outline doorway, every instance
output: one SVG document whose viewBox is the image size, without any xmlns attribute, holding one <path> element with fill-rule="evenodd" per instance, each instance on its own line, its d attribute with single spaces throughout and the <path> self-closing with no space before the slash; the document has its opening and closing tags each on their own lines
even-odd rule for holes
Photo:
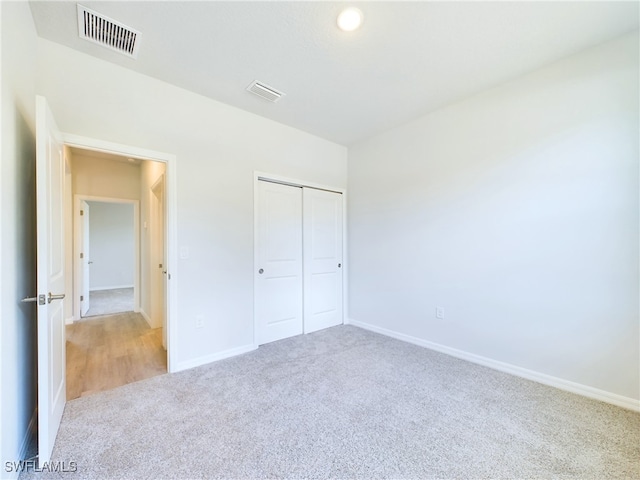
<svg viewBox="0 0 640 480">
<path fill-rule="evenodd" d="M 72 148 L 84 149 L 99 154 L 125 156 L 127 161 L 146 160 L 153 164 L 161 164 L 165 178 L 165 201 L 167 206 L 165 220 L 165 254 L 167 261 L 167 282 L 171 280 L 171 272 L 176 268 L 176 260 L 172 252 L 177 240 L 176 223 L 176 203 L 175 156 L 153 151 L 60 132 L 45 96 L 36 96 L 36 183 L 37 222 L 36 237 L 37 253 L 36 258 L 37 294 L 22 301 L 38 302 L 37 324 L 38 336 L 37 349 L 38 365 L 37 394 L 38 454 L 40 462 L 49 462 L 67 398 L 68 368 L 65 328 L 65 323 L 73 323 L 74 317 L 67 317 L 69 312 L 73 312 L 74 297 L 78 292 L 74 291 L 74 265 L 72 236 L 73 228 L 73 189 L 71 160 L 66 156 Z M 166 305 L 167 349 L 164 357 L 168 371 L 175 371 L 177 354 L 172 341 L 176 335 L 175 317 L 177 290 L 177 283 L 173 289 L 166 286 Z M 97 188 L 105 185 L 114 187 L 114 182 L 108 181 L 109 169 L 94 183 Z"/>
<path fill-rule="evenodd" d="M 98 197 L 76 194 L 74 201 L 75 252 L 74 253 L 76 281 L 74 287 L 75 314 L 74 318 L 78 320 L 96 316 L 127 312 L 139 311 L 139 263 L 140 253 L 139 230 L 139 201 Z"/>
<path fill-rule="evenodd" d="M 74 316 L 66 328 L 67 378 L 67 398 L 71 399 L 105 390 L 168 372 L 167 301 L 165 247 L 167 226 L 165 202 L 166 163 L 72 147 L 67 149 L 71 188 L 73 196 L 73 246 L 72 269 L 74 278 L 72 299 Z"/>
</svg>

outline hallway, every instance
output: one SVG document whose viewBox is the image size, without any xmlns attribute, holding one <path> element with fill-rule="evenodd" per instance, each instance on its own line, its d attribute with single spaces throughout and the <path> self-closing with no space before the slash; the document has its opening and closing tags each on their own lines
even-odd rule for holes
<svg viewBox="0 0 640 480">
<path fill-rule="evenodd" d="M 67 340 L 66 344 L 67 356 L 66 368 L 67 382 L 67 401 L 165 373 L 167 369 L 166 352 L 162 346 L 162 328 L 151 329 L 140 313 L 127 312 L 80 321 L 66 327 Z"/>
</svg>

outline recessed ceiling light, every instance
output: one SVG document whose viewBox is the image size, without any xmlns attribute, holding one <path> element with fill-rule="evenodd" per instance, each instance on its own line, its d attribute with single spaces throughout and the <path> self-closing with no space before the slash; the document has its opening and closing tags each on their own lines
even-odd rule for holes
<svg viewBox="0 0 640 480">
<path fill-rule="evenodd" d="M 354 31 L 361 25 L 363 16 L 361 11 L 353 6 L 342 11 L 339 15 L 337 19 L 337 23 L 340 29 L 344 31 Z"/>
</svg>

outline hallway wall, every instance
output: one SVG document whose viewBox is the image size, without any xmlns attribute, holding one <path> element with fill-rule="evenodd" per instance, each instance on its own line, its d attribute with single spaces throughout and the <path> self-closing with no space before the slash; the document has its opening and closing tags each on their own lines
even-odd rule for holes
<svg viewBox="0 0 640 480">
<path fill-rule="evenodd" d="M 89 201 L 90 215 L 89 219 L 90 231 L 89 237 L 91 266 L 90 291 L 134 287 L 135 268 L 135 257 L 134 205 L 129 203 L 113 203 Z"/>
</svg>

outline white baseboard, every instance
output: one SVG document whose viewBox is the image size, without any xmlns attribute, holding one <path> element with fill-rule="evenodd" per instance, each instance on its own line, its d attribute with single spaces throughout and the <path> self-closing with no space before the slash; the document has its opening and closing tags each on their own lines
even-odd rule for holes
<svg viewBox="0 0 640 480">
<path fill-rule="evenodd" d="M 96 291 L 100 291 L 117 289 L 134 288 L 134 285 L 115 285 L 117 286 L 112 286 L 98 287 L 90 288 L 90 292 Z"/>
<path fill-rule="evenodd" d="M 477 364 L 560 389 L 635 411 L 640 412 L 640 400 L 627 397 L 581 384 L 527 369 L 503 362 L 456 349 L 432 342 L 352 319 L 347 319 L 344 323 L 352 325 L 377 333 L 439 352 Z"/>
<path fill-rule="evenodd" d="M 19 459 L 24 460 L 28 454 L 28 450 L 31 439 L 35 437 L 37 433 L 36 431 L 37 421 L 37 409 L 34 409 L 26 431 L 23 438 L 20 448 L 19 453 Z"/>
<path fill-rule="evenodd" d="M 151 319 L 149 316 L 143 309 L 139 309 L 139 312 L 148 324 L 150 328 L 154 328 L 152 324 Z"/>
<path fill-rule="evenodd" d="M 22 441 L 19 448 L 17 458 L 9 460 L 11 466 L 15 465 L 14 469 L 3 463 L 0 473 L 0 478 L 3 480 L 16 480 L 19 478 L 22 467 L 18 466 L 19 462 L 22 462 L 27 459 L 28 451 L 31 441 L 37 437 L 37 407 L 33 412 Z"/>
<path fill-rule="evenodd" d="M 172 371 L 176 372 L 185 370 L 203 365 L 228 358 L 249 352 L 257 349 L 257 346 L 251 344 L 204 356 L 178 363 L 177 368 Z"/>
</svg>

